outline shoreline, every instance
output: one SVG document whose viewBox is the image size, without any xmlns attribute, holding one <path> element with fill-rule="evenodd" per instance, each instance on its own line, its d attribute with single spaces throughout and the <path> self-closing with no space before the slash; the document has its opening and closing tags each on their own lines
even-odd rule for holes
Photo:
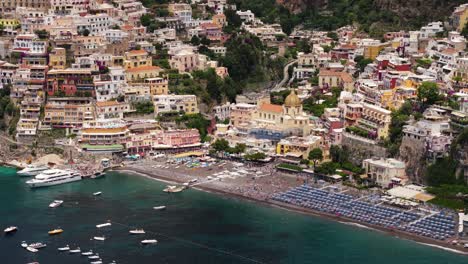
<svg viewBox="0 0 468 264">
<path fill-rule="evenodd" d="M 262 200 L 227 191 L 205 186 L 195 186 L 193 189 L 238 199 L 245 200 L 261 204 L 266 206 L 278 208 L 301 214 L 314 216 L 323 218 L 343 224 L 373 231 L 377 231 L 398 238 L 412 241 L 419 244 L 436 248 L 458 254 L 468 256 L 468 249 L 462 247 L 458 247 L 451 244 L 423 237 L 421 237 L 395 229 L 389 229 L 371 224 L 358 222 L 351 219 L 313 210 L 271 200 Z M 113 169 L 113 171 L 120 172 L 127 172 L 166 183 L 178 184 L 185 183 L 180 180 L 159 175 L 134 168 L 120 167 Z"/>
</svg>

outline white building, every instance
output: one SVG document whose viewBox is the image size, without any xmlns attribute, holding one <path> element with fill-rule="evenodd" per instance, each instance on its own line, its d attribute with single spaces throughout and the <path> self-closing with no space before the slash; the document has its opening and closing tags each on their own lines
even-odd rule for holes
<svg viewBox="0 0 468 264">
<path fill-rule="evenodd" d="M 399 183 L 406 179 L 405 167 L 406 167 L 404 162 L 394 159 L 391 158 L 387 159 L 367 159 L 363 161 L 363 167 L 368 178 L 373 181 L 378 185 L 385 188 L 392 187 L 392 183 Z"/>
<path fill-rule="evenodd" d="M 181 111 L 187 113 L 197 113 L 199 112 L 197 104 L 197 99 L 195 95 L 153 95 L 153 101 L 155 108 L 155 113 L 158 114 L 166 112 Z"/>
<path fill-rule="evenodd" d="M 109 74 L 99 75 L 95 77 L 94 82 L 96 93 L 96 99 L 98 102 L 102 102 L 117 98 L 119 95 L 123 94 L 124 87 L 128 86 L 127 85 L 125 77 L 125 70 L 121 67 L 109 67 Z"/>
<path fill-rule="evenodd" d="M 241 18 L 241 20 L 247 23 L 251 23 L 255 21 L 255 15 L 251 10 L 243 11 L 240 10 L 235 13 Z"/>
<path fill-rule="evenodd" d="M 432 22 L 430 23 L 426 26 L 421 27 L 420 32 L 420 37 L 423 38 L 428 38 L 433 37 L 439 32 L 443 32 L 444 30 L 443 23 L 439 21 L 440 22 Z"/>
</svg>

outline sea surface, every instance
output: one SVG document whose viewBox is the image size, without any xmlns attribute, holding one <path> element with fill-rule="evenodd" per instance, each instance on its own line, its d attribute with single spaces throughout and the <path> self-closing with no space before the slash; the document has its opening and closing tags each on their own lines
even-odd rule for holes
<svg viewBox="0 0 468 264">
<path fill-rule="evenodd" d="M 364 264 L 372 263 L 385 264 L 417 264 L 468 263 L 468 257 L 394 237 L 375 231 L 253 203 L 195 190 L 190 190 L 177 194 L 167 194 L 162 191 L 166 184 L 140 176 L 114 172 L 108 173 L 105 178 L 31 190 L 23 183 L 28 179 L 17 176 L 14 169 L 1 167 L 0 172 L 0 229 L 15 224 L 20 230 L 12 236 L 0 235 L 0 264 L 37 262 L 42 264 L 69 263 L 90 263 L 86 257 L 58 252 L 57 248 L 68 244 L 73 247 L 80 246 L 82 250 L 92 250 L 99 253 L 105 264 L 114 260 L 118 263 L 170 263 L 174 264 L 185 263 L 298 263 L 329 264 L 333 263 Z M 47 247 L 34 254 L 20 247 L 22 240 L 29 242 L 47 242 Z M 127 232 L 134 227 L 144 228 L 147 233 L 143 235 L 131 235 Z M 50 209 L 47 205 L 55 199 L 65 200 L 61 207 Z M 144 239 L 158 239 L 158 244 L 143 246 L 139 243 Z M 46 232 L 61 227 L 65 233 L 51 237 Z M 113 222 L 111 227 L 97 229 L 94 225 L 104 223 L 108 220 Z M 97 234 L 107 237 L 104 242 L 89 240 Z M 167 211 L 155 211 L 151 207 L 166 204 Z M 91 194 L 101 190 L 103 195 L 95 197 Z"/>
</svg>

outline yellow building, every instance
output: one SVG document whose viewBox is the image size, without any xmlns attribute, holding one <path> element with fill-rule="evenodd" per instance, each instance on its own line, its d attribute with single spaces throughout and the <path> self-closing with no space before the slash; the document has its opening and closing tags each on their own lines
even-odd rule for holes
<svg viewBox="0 0 468 264">
<path fill-rule="evenodd" d="M 465 26 L 467 22 L 468 18 L 468 4 L 463 4 L 459 6 L 458 6 L 452 14 L 451 17 L 451 22 L 452 24 L 458 32 L 461 32 Z"/>
<path fill-rule="evenodd" d="M 15 19 L 8 19 L 2 18 L 4 19 L 0 19 L 0 25 L 3 25 L 5 31 L 11 31 L 17 28 L 20 24 L 19 20 Z"/>
<path fill-rule="evenodd" d="M 354 89 L 354 81 L 352 77 L 349 73 L 345 72 L 339 72 L 328 70 L 320 70 L 318 77 L 319 81 L 319 87 L 338 87 L 342 88 L 346 91 L 352 92 Z"/>
<path fill-rule="evenodd" d="M 64 48 L 60 48 L 56 47 L 50 52 L 49 57 L 49 66 L 53 69 L 65 69 L 66 67 L 66 51 Z"/>
<path fill-rule="evenodd" d="M 148 66 L 152 66 L 152 60 L 151 58 L 145 50 L 130 50 L 132 51 L 125 52 L 124 59 L 124 67 L 125 69 L 129 69 Z"/>
<path fill-rule="evenodd" d="M 147 78 L 145 81 L 146 84 L 149 84 L 150 90 L 151 95 L 167 95 L 168 93 L 168 80 L 164 78 L 156 77 L 158 78 Z"/>
<path fill-rule="evenodd" d="M 220 27 L 223 27 L 226 23 L 226 16 L 223 14 L 216 14 L 218 15 L 214 15 L 212 19 L 212 23 Z"/>
<path fill-rule="evenodd" d="M 85 121 L 89 121 L 95 119 L 95 110 L 94 105 L 90 104 L 69 104 L 65 105 L 57 104 L 52 104 L 48 103 L 44 108 L 44 116 L 43 125 L 49 125 L 55 127 L 81 127 Z"/>
<path fill-rule="evenodd" d="M 379 44 L 373 44 L 365 46 L 364 47 L 364 58 L 369 59 L 375 60 L 375 59 L 383 49 L 390 45 L 387 43 L 381 43 Z"/>
<path fill-rule="evenodd" d="M 143 66 L 141 67 L 131 68 L 126 70 L 126 78 L 128 82 L 140 82 L 146 79 L 150 78 L 154 78 L 158 77 L 161 71 L 161 68 L 157 66 Z"/>
<path fill-rule="evenodd" d="M 276 149 L 276 153 L 280 155 L 284 155 L 288 154 L 288 153 L 298 157 L 302 157 L 302 159 L 307 159 L 310 151 L 315 148 L 320 148 L 323 142 L 323 138 L 318 136 L 314 136 L 302 137 L 293 136 L 287 138 L 281 139 L 278 143 Z"/>
</svg>

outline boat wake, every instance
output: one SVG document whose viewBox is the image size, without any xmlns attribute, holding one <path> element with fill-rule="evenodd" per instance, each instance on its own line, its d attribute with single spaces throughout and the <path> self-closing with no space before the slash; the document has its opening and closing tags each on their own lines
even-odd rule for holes
<svg viewBox="0 0 468 264">
<path fill-rule="evenodd" d="M 419 244 L 421 244 L 423 245 L 432 247 L 437 248 L 454 253 L 465 255 L 468 255 L 468 253 L 463 251 L 454 249 L 452 248 L 448 248 L 443 246 L 427 243 L 416 242 Z"/>
</svg>

